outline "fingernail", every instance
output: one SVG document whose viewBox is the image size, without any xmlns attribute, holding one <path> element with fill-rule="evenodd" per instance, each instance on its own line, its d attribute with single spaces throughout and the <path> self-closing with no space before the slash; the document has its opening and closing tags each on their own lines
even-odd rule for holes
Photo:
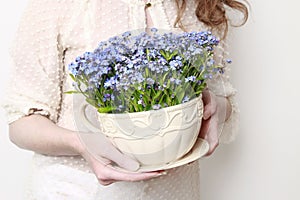
<svg viewBox="0 0 300 200">
<path fill-rule="evenodd" d="M 161 175 L 167 175 L 167 171 L 162 171 L 164 172 L 160 172 Z"/>
<path fill-rule="evenodd" d="M 168 172 L 164 171 L 159 173 L 158 172 L 157 177 L 167 175 L 167 173 Z"/>
</svg>

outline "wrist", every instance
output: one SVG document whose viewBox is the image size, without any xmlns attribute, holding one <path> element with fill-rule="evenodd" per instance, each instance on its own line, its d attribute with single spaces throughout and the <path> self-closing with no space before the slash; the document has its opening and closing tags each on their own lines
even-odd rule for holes
<svg viewBox="0 0 300 200">
<path fill-rule="evenodd" d="M 91 162 L 91 155 L 87 149 L 84 144 L 81 140 L 79 134 L 79 132 L 73 131 L 72 132 L 72 139 L 71 139 L 69 144 L 71 148 L 77 155 L 79 155 L 84 158 L 87 162 Z"/>
<path fill-rule="evenodd" d="M 66 141 L 66 146 L 68 146 L 71 152 L 72 152 L 77 155 L 81 155 L 85 152 L 85 148 L 80 139 L 77 132 L 73 131 L 71 131 L 68 135 L 65 141 Z"/>
</svg>

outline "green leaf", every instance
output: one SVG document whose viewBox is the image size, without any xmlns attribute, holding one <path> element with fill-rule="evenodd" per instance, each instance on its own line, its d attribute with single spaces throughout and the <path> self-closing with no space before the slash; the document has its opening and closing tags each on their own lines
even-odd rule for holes
<svg viewBox="0 0 300 200">
<path fill-rule="evenodd" d="M 137 104 L 133 102 L 131 102 L 131 104 L 133 108 L 133 110 L 129 110 L 133 112 L 138 112 L 139 108 L 138 107 L 139 104 Z"/>
<path fill-rule="evenodd" d="M 179 87 L 175 89 L 175 94 L 178 102 L 181 103 L 184 97 L 185 93 L 182 87 Z"/>
<path fill-rule="evenodd" d="M 167 56 L 165 51 L 161 49 L 160 51 L 159 51 L 162 56 L 163 56 L 166 60 Z"/>
<path fill-rule="evenodd" d="M 147 67 L 145 67 L 145 77 L 148 78 L 150 74 L 149 68 Z"/>
<path fill-rule="evenodd" d="M 107 106 L 109 107 L 102 107 L 98 108 L 98 112 L 101 113 L 110 113 L 115 110 L 115 107 Z"/>
<path fill-rule="evenodd" d="M 165 104 L 166 102 L 168 106 L 171 106 L 172 104 L 172 100 L 171 96 L 173 92 L 173 91 L 168 92 L 166 89 L 164 92 Z"/>
<path fill-rule="evenodd" d="M 74 82 L 76 82 L 76 79 L 74 75 L 70 73 L 69 75 Z"/>
<path fill-rule="evenodd" d="M 167 96 L 164 94 L 163 94 L 160 99 L 158 103 L 158 104 L 163 105 L 164 102 L 168 103 L 165 101 L 165 100 Z"/>
<path fill-rule="evenodd" d="M 159 99 L 162 93 L 161 89 L 160 91 L 157 92 L 153 98 L 154 102 L 154 104 L 157 99 L 158 101 L 158 97 Z"/>
<path fill-rule="evenodd" d="M 82 92 L 78 91 L 68 91 L 64 92 L 64 94 L 82 94 Z"/>
<path fill-rule="evenodd" d="M 171 59 L 172 58 L 176 56 L 177 54 L 178 56 L 178 50 L 176 50 L 170 54 Z"/>
<path fill-rule="evenodd" d="M 137 105 L 138 109 L 139 112 L 144 111 L 144 109 L 142 105 L 140 104 Z"/>
<path fill-rule="evenodd" d="M 161 82 L 162 85 L 164 83 L 166 79 L 169 74 L 168 72 L 164 74 L 160 82 Z"/>
<path fill-rule="evenodd" d="M 150 61 L 149 50 L 150 49 L 146 49 L 146 52 L 147 60 Z"/>
</svg>

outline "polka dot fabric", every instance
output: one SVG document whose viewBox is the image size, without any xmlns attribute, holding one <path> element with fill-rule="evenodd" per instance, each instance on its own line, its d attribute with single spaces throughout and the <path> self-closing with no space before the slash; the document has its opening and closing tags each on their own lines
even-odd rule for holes
<svg viewBox="0 0 300 200">
<path fill-rule="evenodd" d="M 63 93 L 72 89 L 72 82 L 68 75 L 68 65 L 76 57 L 86 51 L 93 50 L 100 41 L 129 30 L 142 29 L 146 28 L 146 16 L 150 17 L 154 26 L 160 29 L 165 29 L 173 31 L 181 31 L 177 28 L 173 28 L 176 12 L 176 5 L 174 0 L 154 0 L 150 1 L 138 0 L 30 0 L 23 16 L 11 49 L 12 69 L 12 77 L 6 100 L 4 104 L 9 124 L 24 116 L 35 114 L 42 114 L 60 126 L 70 129 L 75 130 L 72 95 L 67 95 Z M 75 200 L 79 199 L 90 200 L 194 200 L 200 200 L 199 187 L 199 163 L 197 162 L 170 170 L 166 175 L 148 181 L 136 182 L 119 182 L 106 187 L 99 185 L 95 177 L 91 172 L 85 161 L 80 157 L 58 157 L 35 154 L 33 158 L 33 165 L 26 199 L 51 200 Z M 235 90 L 230 83 L 228 75 L 226 74 L 208 85 L 217 95 L 228 96 L 234 109 L 230 118 L 225 124 L 222 135 L 223 141 L 231 141 L 237 131 L 238 110 L 234 98 Z M 188 31 L 204 30 L 206 28 L 195 18 L 193 1 L 188 1 L 187 9 L 183 19 L 183 23 Z M 226 54 L 224 41 L 220 48 L 220 63 Z M 147 9 L 147 16 L 145 12 L 145 2 L 152 3 Z M 221 83 L 225 87 L 218 87 Z"/>
</svg>

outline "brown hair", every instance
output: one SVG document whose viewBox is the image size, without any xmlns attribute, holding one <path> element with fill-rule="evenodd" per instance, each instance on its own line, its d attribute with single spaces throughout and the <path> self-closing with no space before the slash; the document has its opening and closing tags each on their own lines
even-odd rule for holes
<svg viewBox="0 0 300 200">
<path fill-rule="evenodd" d="M 224 38 L 226 36 L 228 29 L 228 24 L 229 20 L 226 14 L 225 5 L 232 9 L 241 12 L 243 15 L 243 19 L 240 24 L 233 26 L 241 26 L 247 22 L 248 16 L 248 9 L 245 4 L 235 0 L 195 0 L 196 6 L 195 13 L 199 21 L 203 22 L 207 26 L 222 33 Z M 178 9 L 177 17 L 174 25 L 178 26 L 184 30 L 184 26 L 181 21 L 185 11 L 187 2 L 189 0 L 176 0 L 176 4 Z"/>
</svg>

